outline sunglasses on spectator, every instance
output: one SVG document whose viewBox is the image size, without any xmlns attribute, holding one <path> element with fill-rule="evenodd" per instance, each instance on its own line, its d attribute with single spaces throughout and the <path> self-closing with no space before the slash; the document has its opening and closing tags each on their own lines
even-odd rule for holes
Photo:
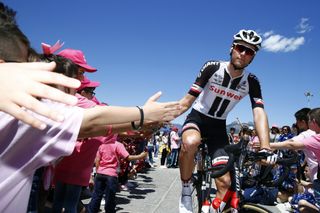
<svg viewBox="0 0 320 213">
<path fill-rule="evenodd" d="M 89 88 L 91 89 L 88 88 L 86 88 L 82 90 L 85 91 L 85 92 L 94 96 L 95 94 L 94 89 Z"/>
<path fill-rule="evenodd" d="M 250 56 L 254 56 L 256 53 L 256 51 L 246 46 L 239 44 L 235 43 L 233 46 L 233 47 L 236 51 L 240 53 L 245 52 L 246 55 Z"/>
</svg>

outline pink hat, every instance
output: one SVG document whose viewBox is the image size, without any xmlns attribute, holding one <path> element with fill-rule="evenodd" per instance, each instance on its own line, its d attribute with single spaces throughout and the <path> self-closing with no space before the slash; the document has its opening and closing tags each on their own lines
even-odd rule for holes
<svg viewBox="0 0 320 213">
<path fill-rule="evenodd" d="M 64 49 L 57 54 L 61 56 L 62 56 L 71 60 L 76 64 L 83 68 L 88 72 L 94 72 L 98 69 L 92 67 L 87 64 L 85 57 L 82 51 L 81 50 L 69 49 Z"/>
<path fill-rule="evenodd" d="M 82 81 L 81 80 L 81 84 L 80 87 L 76 90 L 79 91 L 85 88 L 92 87 L 98 87 L 100 84 L 100 82 L 90 81 L 85 75 Z"/>
</svg>

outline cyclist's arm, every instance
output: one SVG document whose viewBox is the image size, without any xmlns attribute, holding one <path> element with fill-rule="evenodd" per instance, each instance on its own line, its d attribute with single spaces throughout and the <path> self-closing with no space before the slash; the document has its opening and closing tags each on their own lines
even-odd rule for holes
<svg viewBox="0 0 320 213">
<path fill-rule="evenodd" d="M 271 143 L 270 146 L 272 149 L 284 149 L 297 150 L 301 150 L 305 148 L 304 143 L 303 143 L 299 141 L 290 142 L 289 140 L 285 140 L 287 141 L 276 143 Z"/>
<path fill-rule="evenodd" d="M 253 110 L 253 115 L 254 119 L 255 127 L 257 131 L 258 136 L 260 140 L 260 149 L 270 149 L 270 143 L 269 145 L 270 138 L 269 133 L 269 129 L 267 116 L 264 109 L 260 107 L 255 107 Z"/>
<path fill-rule="evenodd" d="M 196 97 L 192 95 L 188 94 L 184 96 L 179 102 L 181 109 L 179 114 L 181 115 L 182 114 L 190 108 L 195 100 L 196 100 L 197 97 Z"/>
<path fill-rule="evenodd" d="M 249 74 L 248 78 L 249 88 L 249 94 L 253 112 L 253 116 L 256 130 L 257 130 L 257 134 L 260 140 L 260 149 L 270 149 L 269 141 L 270 141 L 269 129 L 268 120 L 266 113 L 264 109 L 264 104 L 261 92 L 261 88 L 260 83 L 257 77 L 253 74 Z"/>
<path fill-rule="evenodd" d="M 195 81 L 189 90 L 188 94 L 186 95 L 179 101 L 181 109 L 180 111 L 180 115 L 187 111 L 192 105 L 193 103 L 197 98 L 203 90 L 209 79 L 219 68 L 220 67 L 220 63 L 215 61 L 207 61 L 202 67 Z"/>
</svg>

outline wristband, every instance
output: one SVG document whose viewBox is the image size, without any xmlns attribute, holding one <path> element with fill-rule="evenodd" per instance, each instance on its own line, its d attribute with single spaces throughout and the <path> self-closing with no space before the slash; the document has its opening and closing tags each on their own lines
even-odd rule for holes
<svg viewBox="0 0 320 213">
<path fill-rule="evenodd" d="M 144 121 L 144 114 L 143 109 L 138 106 L 135 106 L 139 109 L 140 115 L 140 122 L 138 126 L 135 125 L 134 121 L 131 122 L 131 125 L 134 130 L 140 130 L 142 128 Z"/>
</svg>

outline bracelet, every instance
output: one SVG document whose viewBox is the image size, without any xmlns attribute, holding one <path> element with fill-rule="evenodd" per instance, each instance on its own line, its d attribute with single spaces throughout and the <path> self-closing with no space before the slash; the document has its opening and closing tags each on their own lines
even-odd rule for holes
<svg viewBox="0 0 320 213">
<path fill-rule="evenodd" d="M 135 125 L 134 121 L 131 122 L 131 125 L 134 130 L 140 130 L 142 128 L 144 121 L 144 114 L 143 109 L 138 106 L 135 106 L 139 109 L 140 115 L 140 122 L 138 126 Z"/>
</svg>

